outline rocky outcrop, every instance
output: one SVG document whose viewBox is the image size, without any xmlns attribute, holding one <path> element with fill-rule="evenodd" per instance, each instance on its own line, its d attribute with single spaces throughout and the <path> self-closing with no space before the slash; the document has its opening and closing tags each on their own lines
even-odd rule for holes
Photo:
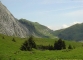
<svg viewBox="0 0 83 60">
<path fill-rule="evenodd" d="M 29 32 L 27 28 L 22 25 L 22 24 L 17 21 L 19 20 L 16 20 L 16 19 L 9 11 L 0 1 L 0 32 L 1 34 L 5 34 L 11 36 L 25 37 L 29 35 Z"/>
</svg>

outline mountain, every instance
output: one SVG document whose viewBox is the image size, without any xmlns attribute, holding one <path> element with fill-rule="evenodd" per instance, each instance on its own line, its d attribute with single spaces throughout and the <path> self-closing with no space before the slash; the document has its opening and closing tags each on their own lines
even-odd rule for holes
<svg viewBox="0 0 83 60">
<path fill-rule="evenodd" d="M 23 37 L 21 38 L 27 37 L 32 35 L 36 37 L 48 37 L 46 38 L 50 37 L 54 37 L 52 33 L 54 32 L 48 28 L 47 27 L 40 24 L 36 22 L 31 22 L 25 19 L 19 19 L 21 20 L 16 19 L 4 5 L 0 2 L 0 34 L 4 34 L 10 36 Z"/>
<path fill-rule="evenodd" d="M 12 15 L 6 7 L 0 2 L 0 33 L 3 34 L 11 36 L 25 37 L 28 35 L 28 30 L 25 28 L 27 27 L 25 27 L 20 23 L 18 22 L 16 18 Z M 26 30 L 27 30 L 27 31 L 26 32 Z"/>
<path fill-rule="evenodd" d="M 83 40 L 83 23 L 79 24 L 76 24 L 68 28 L 55 31 L 55 35 L 59 37 L 60 38 L 68 40 L 74 40 L 79 41 Z"/>
<path fill-rule="evenodd" d="M 51 38 L 54 37 L 53 32 L 53 30 L 51 30 L 47 27 L 38 23 L 39 22 L 32 22 L 28 20 L 24 19 L 20 19 L 19 22 L 25 26 L 26 26 L 27 30 L 28 28 L 29 30 L 30 31 L 32 35 L 36 36 L 41 37 Z"/>
</svg>

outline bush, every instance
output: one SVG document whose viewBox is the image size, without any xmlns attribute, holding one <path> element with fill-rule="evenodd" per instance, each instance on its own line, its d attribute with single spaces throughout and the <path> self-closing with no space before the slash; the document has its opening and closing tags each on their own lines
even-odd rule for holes
<svg viewBox="0 0 83 60">
<path fill-rule="evenodd" d="M 49 50 L 54 50 L 54 47 L 51 45 L 48 46 Z"/>
<path fill-rule="evenodd" d="M 5 39 L 3 35 L 2 39 Z"/>
<path fill-rule="evenodd" d="M 13 38 L 12 41 L 15 42 L 17 41 Z"/>
<path fill-rule="evenodd" d="M 71 45 L 70 46 L 69 44 L 68 49 L 73 49 Z"/>
<path fill-rule="evenodd" d="M 46 46 L 42 45 L 37 45 L 37 49 L 42 50 L 54 50 L 54 47 L 51 45 Z"/>
</svg>

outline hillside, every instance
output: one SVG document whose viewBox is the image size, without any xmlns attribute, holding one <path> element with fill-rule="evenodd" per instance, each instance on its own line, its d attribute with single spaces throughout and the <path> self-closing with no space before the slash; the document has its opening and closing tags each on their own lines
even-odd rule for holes
<svg viewBox="0 0 83 60">
<path fill-rule="evenodd" d="M 36 22 L 32 22 L 25 19 L 20 19 L 19 22 L 25 26 L 26 26 L 27 29 L 29 29 L 30 33 L 35 36 L 39 37 L 50 38 L 54 38 L 53 31 L 48 28 L 47 27 Z"/>
<path fill-rule="evenodd" d="M 27 36 L 28 34 L 29 36 L 29 32 L 27 28 L 26 30 L 26 26 L 25 28 L 21 23 L 18 22 L 16 18 L 12 15 L 8 9 L 0 2 L 0 33 L 3 34 L 10 36 L 13 36 L 22 37 L 22 38 Z"/>
<path fill-rule="evenodd" d="M 55 31 L 55 35 L 59 37 L 60 38 L 68 40 L 72 40 L 81 41 L 82 40 L 83 42 L 83 36 L 82 38 L 83 34 L 83 23 L 81 24 L 76 24 L 68 28 L 60 30 Z"/>
</svg>

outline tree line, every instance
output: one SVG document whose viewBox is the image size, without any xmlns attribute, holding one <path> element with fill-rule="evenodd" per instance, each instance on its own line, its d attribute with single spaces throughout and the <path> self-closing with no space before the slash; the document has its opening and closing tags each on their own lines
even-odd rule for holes
<svg viewBox="0 0 83 60">
<path fill-rule="evenodd" d="M 32 51 L 33 47 L 34 49 L 45 50 L 59 50 L 66 49 L 66 46 L 65 41 L 61 40 L 63 39 L 59 39 L 59 40 L 54 42 L 54 46 L 52 45 L 45 46 L 43 45 L 36 45 L 36 44 L 32 36 L 29 38 L 29 39 L 24 42 L 20 48 L 20 50 L 25 51 Z M 69 45 L 68 49 L 72 49 L 72 47 L 73 46 Z"/>
</svg>

